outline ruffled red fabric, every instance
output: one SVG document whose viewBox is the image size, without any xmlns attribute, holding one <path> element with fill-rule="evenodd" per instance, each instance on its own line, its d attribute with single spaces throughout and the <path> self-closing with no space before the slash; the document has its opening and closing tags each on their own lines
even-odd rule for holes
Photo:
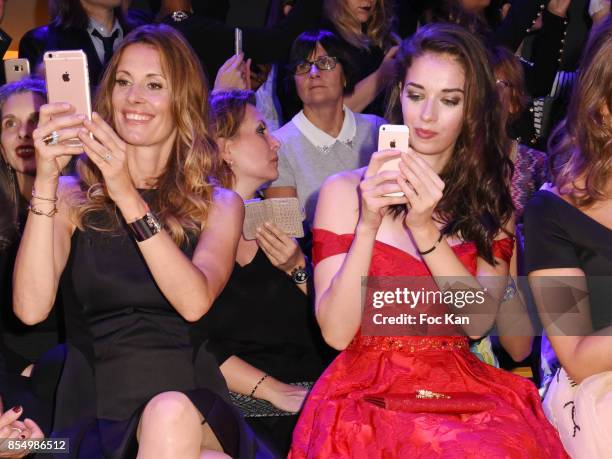
<svg viewBox="0 0 612 459">
<path fill-rule="evenodd" d="M 358 333 L 350 344 L 325 371 L 311 391 L 294 432 L 290 458 L 482 458 L 563 458 L 567 456 L 556 432 L 543 413 L 538 392 L 530 381 L 483 363 L 470 352 L 467 337 L 389 337 L 363 336 Z M 429 275 L 427 268 L 420 260 L 399 249 L 376 241 L 370 271 L 371 276 L 402 276 Z M 315 230 L 313 251 L 315 262 L 336 254 L 347 252 L 354 235 L 337 235 L 328 231 Z M 476 249 L 473 244 L 465 243 L 453 247 L 453 251 L 473 274 L 476 269 Z M 513 242 L 510 238 L 494 242 L 494 255 L 505 260 L 510 260 Z M 425 408 L 428 398 L 415 400 L 415 395 L 423 390 L 452 398 L 431 398 L 431 407 Z M 384 409 L 372 403 L 372 397 L 389 403 Z"/>
<path fill-rule="evenodd" d="M 354 234 L 345 234 L 339 235 L 330 231 L 322 229 L 313 229 L 313 262 L 315 266 L 322 260 L 331 256 L 348 252 L 354 238 Z M 471 242 L 465 242 L 452 246 L 452 248 L 465 266 L 474 274 L 476 267 L 476 261 L 477 257 L 475 244 Z M 495 240 L 492 247 L 494 257 L 501 259 L 508 263 L 511 259 L 514 247 L 514 238 L 507 237 L 499 240 Z M 404 257 L 409 257 L 423 265 L 418 259 L 400 249 L 380 241 L 375 241 L 376 246 L 385 253 L 398 253 Z M 418 273 L 411 272 L 407 274 L 405 272 L 393 274 L 398 276 L 405 275 L 421 275 L 423 271 L 419 269 Z"/>
</svg>

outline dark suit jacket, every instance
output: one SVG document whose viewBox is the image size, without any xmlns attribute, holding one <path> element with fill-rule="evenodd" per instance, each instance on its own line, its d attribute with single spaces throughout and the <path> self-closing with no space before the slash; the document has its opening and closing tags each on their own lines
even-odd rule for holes
<svg viewBox="0 0 612 459">
<path fill-rule="evenodd" d="M 104 71 L 103 65 L 99 58 L 92 41 L 86 30 L 72 27 L 63 27 L 53 23 L 27 31 L 19 43 L 19 56 L 29 59 L 33 75 L 38 65 L 42 62 L 44 53 L 49 50 L 67 50 L 82 49 L 87 56 L 89 69 L 90 83 L 93 89 L 97 85 Z M 127 20 L 120 23 L 125 35 L 138 26 L 150 22 L 150 16 L 141 11 L 130 10 Z"/>
<path fill-rule="evenodd" d="M 5 54 L 9 47 L 11 42 L 11 37 L 7 34 L 0 28 L 0 59 Z M 0 61 L 0 85 L 4 85 L 6 81 L 5 76 L 4 65 Z"/>
</svg>

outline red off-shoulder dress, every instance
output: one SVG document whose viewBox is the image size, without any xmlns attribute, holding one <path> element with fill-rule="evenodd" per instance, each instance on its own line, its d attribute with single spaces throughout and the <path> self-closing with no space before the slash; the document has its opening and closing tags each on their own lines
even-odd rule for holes
<svg viewBox="0 0 612 459">
<path fill-rule="evenodd" d="M 470 352 L 467 337 L 365 336 L 358 333 L 350 344 L 325 371 L 311 391 L 294 432 L 290 458 L 546 458 L 567 458 L 557 433 L 543 413 L 538 392 L 530 381 L 483 363 Z M 369 276 L 431 276 L 424 262 L 397 248 L 376 240 Z M 314 263 L 333 255 L 347 252 L 355 235 L 349 234 L 338 235 L 325 230 L 314 230 Z M 476 272 L 477 253 L 473 243 L 464 243 L 451 248 L 472 274 Z M 510 261 L 514 242 L 508 238 L 495 241 L 493 249 L 495 257 Z M 420 389 L 447 395 L 451 398 L 421 399 L 414 397 Z M 371 396 L 400 402 L 383 408 L 365 400 Z"/>
</svg>

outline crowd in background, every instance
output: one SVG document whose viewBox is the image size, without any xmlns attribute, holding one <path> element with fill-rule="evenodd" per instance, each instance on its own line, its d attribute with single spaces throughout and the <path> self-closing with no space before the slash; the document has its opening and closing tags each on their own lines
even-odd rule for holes
<svg viewBox="0 0 612 459">
<path fill-rule="evenodd" d="M 292 457 L 545 457 L 604 458 L 612 446 L 612 68 L 612 20 L 609 0 L 410 0 L 259 0 L 254 2 L 169 0 L 50 0 L 51 21 L 19 36 L 19 57 L 27 59 L 32 73 L 17 81 L 0 69 L 0 457 L 25 457 L 29 451 L 9 451 L 8 440 L 69 438 L 71 457 Z M 400 336 L 370 336 L 364 330 L 363 277 L 462 278 L 469 288 L 488 287 L 483 306 L 462 312 L 479 318 L 480 328 L 451 326 L 425 338 L 420 327 L 406 327 Z M 76 49 L 87 55 L 93 114 L 89 119 L 61 102 L 48 103 L 43 58 L 47 51 Z M 303 211 L 303 237 L 293 238 L 271 221 L 257 228 L 253 240 L 242 234 L 246 202 L 295 197 Z M 409 126 L 409 151 L 378 150 L 378 131 L 385 123 Z M 0 54 L 12 40 L 0 29 Z M 0 0 L 0 27 L 8 3 Z M 241 48 L 237 49 L 235 28 L 241 29 Z M 382 165 L 397 160 L 395 170 Z"/>
</svg>

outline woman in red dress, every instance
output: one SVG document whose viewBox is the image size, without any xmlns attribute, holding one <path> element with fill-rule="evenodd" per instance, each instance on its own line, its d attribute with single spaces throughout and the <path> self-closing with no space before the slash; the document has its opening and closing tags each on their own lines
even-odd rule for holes
<svg viewBox="0 0 612 459">
<path fill-rule="evenodd" d="M 495 81 L 482 44 L 466 30 L 450 24 L 435 24 L 423 28 L 401 46 L 397 66 L 397 92 L 404 124 L 409 127 L 411 148 L 400 154 L 399 170 L 380 170 L 382 164 L 399 156 L 399 152 L 390 150 L 374 153 L 368 168 L 341 173 L 328 179 L 321 190 L 314 225 L 314 252 L 317 319 L 327 343 L 343 351 L 319 379 L 307 400 L 293 435 L 291 458 L 328 458 L 455 457 L 536 458 L 567 457 L 554 428 L 546 421 L 536 389 L 529 381 L 482 363 L 469 352 L 468 337 L 480 337 L 493 325 L 504 288 L 514 241 L 507 228 L 512 228 L 512 205 L 508 185 L 512 169 L 504 145 Z M 463 315 L 481 318 L 462 330 L 447 327 L 449 336 L 423 336 L 423 327 L 406 325 L 401 336 L 366 336 L 361 294 L 361 278 L 365 276 L 419 276 L 439 282 L 442 276 L 461 277 L 466 286 L 476 289 L 488 285 L 482 305 L 465 306 Z M 414 310 L 417 317 L 426 306 L 419 304 Z M 401 191 L 402 196 L 387 196 Z"/>
</svg>

